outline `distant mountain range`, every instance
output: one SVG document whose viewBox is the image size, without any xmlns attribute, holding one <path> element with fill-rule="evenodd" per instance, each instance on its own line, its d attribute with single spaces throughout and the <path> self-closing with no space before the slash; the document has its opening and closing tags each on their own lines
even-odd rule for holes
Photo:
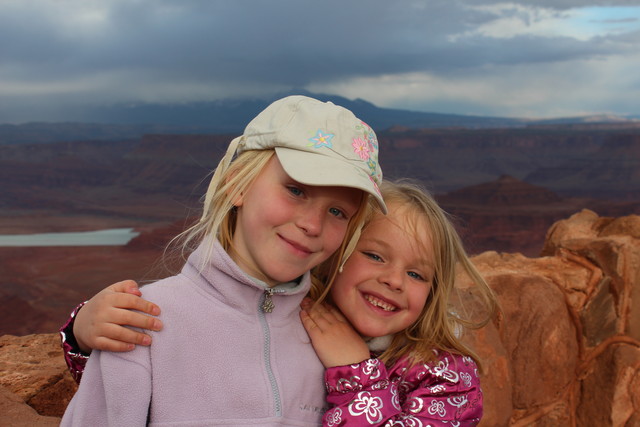
<svg viewBox="0 0 640 427">
<path fill-rule="evenodd" d="M 236 99 L 176 104 L 119 104 L 85 109 L 72 120 L 64 123 L 30 123 L 18 125 L 0 124 L 0 143 L 9 144 L 35 142 L 39 143 L 48 142 L 90 139 L 99 140 L 109 140 L 136 137 L 149 133 L 176 134 L 200 134 L 204 133 L 227 134 L 240 134 L 248 122 L 273 101 L 286 95 L 299 94 L 310 96 L 348 108 L 377 131 L 395 128 L 420 129 L 449 128 L 483 129 L 492 128 L 516 128 L 541 126 L 574 125 L 581 126 L 624 125 L 640 127 L 640 116 L 626 117 L 601 115 L 547 120 L 535 120 L 435 113 L 383 108 L 361 99 L 351 100 L 335 95 L 312 93 L 302 90 L 279 94 L 270 98 Z"/>
</svg>

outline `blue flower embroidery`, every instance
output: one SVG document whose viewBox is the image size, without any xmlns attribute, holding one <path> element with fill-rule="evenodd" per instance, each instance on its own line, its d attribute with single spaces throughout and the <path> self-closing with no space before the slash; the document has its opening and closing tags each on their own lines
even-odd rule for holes
<svg viewBox="0 0 640 427">
<path fill-rule="evenodd" d="M 323 133 L 322 130 L 318 130 L 316 135 L 308 140 L 314 144 L 309 144 L 310 146 L 313 145 L 314 148 L 319 148 L 323 147 L 332 148 L 332 144 L 331 141 L 334 136 L 333 134 Z"/>
</svg>

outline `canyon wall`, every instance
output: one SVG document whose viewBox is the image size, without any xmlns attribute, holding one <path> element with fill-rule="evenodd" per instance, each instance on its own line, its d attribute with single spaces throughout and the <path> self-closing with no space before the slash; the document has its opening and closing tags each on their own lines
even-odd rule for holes
<svg viewBox="0 0 640 427">
<path fill-rule="evenodd" d="M 488 326 L 467 334 L 467 338 L 484 360 L 483 387 L 485 394 L 485 414 L 481 426 L 640 426 L 640 284 L 640 216 L 634 215 L 616 218 L 600 217 L 590 210 L 584 210 L 556 223 L 548 230 L 541 257 L 528 258 L 520 254 L 485 252 L 472 258 L 500 300 L 501 312 Z M 0 424 L 16 426 L 56 425 L 76 386 L 65 369 L 56 334 L 0 337 Z M 477 304 L 473 288 L 467 278 L 460 276 L 457 309 L 473 314 Z"/>
</svg>

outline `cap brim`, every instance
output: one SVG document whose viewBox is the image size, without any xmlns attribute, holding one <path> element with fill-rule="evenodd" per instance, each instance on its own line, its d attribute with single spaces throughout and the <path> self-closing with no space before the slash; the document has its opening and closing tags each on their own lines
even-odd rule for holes
<svg viewBox="0 0 640 427">
<path fill-rule="evenodd" d="M 358 171 L 351 162 L 344 161 L 334 158 L 303 151 L 281 147 L 275 147 L 276 154 L 285 172 L 293 179 L 305 185 L 322 186 L 337 186 L 355 188 L 366 192 L 374 197 L 383 213 L 387 214 L 387 208 L 376 184 L 363 170 Z"/>
</svg>

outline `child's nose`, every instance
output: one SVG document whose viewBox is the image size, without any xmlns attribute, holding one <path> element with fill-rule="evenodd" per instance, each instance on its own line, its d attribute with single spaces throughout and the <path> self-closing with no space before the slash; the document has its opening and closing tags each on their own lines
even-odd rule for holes
<svg viewBox="0 0 640 427">
<path fill-rule="evenodd" d="M 324 216 L 324 212 L 319 209 L 312 207 L 301 212 L 298 218 L 297 223 L 298 227 L 302 229 L 305 234 L 312 236 L 318 236 L 322 231 L 322 224 Z"/>
<path fill-rule="evenodd" d="M 389 267 L 380 278 L 380 281 L 392 290 L 396 291 L 403 289 L 404 272 L 397 268 Z"/>
</svg>

